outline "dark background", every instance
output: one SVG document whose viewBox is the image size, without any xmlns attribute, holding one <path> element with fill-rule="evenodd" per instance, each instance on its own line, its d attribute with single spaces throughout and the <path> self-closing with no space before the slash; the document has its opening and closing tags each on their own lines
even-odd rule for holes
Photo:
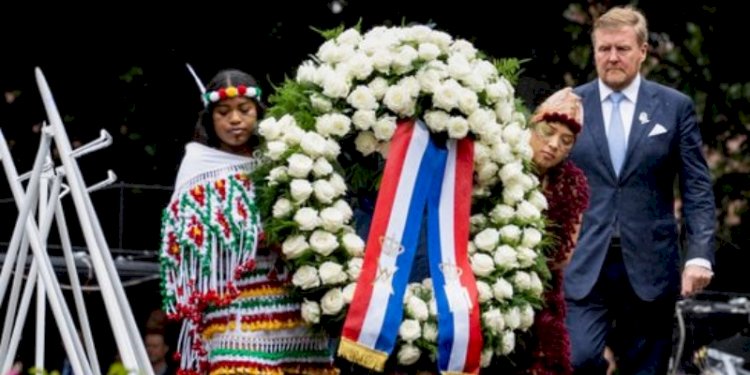
<svg viewBox="0 0 750 375">
<path fill-rule="evenodd" d="M 361 20 L 363 31 L 380 24 L 430 23 L 456 37 L 466 38 L 490 56 L 528 59 L 516 92 L 530 108 L 554 90 L 566 84 L 565 77 L 579 83 L 591 78 L 592 67 L 572 67 L 568 55 L 572 45 L 570 23 L 562 14 L 572 1 L 481 1 L 437 2 L 383 0 L 379 1 L 345 0 L 340 13 L 332 12 L 333 3 L 325 1 L 290 2 L 270 0 L 260 5 L 256 2 L 213 2 L 175 3 L 164 9 L 155 9 L 152 4 L 132 3 L 80 6 L 4 5 L 0 15 L 0 90 L 7 100 L 0 100 L 0 127 L 9 143 L 19 174 L 29 169 L 38 144 L 40 124 L 45 117 L 34 78 L 34 67 L 42 68 L 75 147 L 96 138 L 103 127 L 115 137 L 113 146 L 78 160 L 88 185 L 105 178 L 107 168 L 116 171 L 119 183 L 157 185 L 113 188 L 91 194 L 106 236 L 116 258 L 152 261 L 159 243 L 160 213 L 169 197 L 184 143 L 189 140 L 201 104 L 198 90 L 183 64 L 190 62 L 205 82 L 221 68 L 235 67 L 254 74 L 267 94 L 287 76 L 293 76 L 297 65 L 316 51 L 323 39 L 310 26 L 325 30 L 343 24 L 351 27 Z M 705 25 L 703 47 L 711 57 L 711 69 L 718 81 L 741 82 L 750 78 L 745 61 L 740 57 L 747 34 L 745 13 L 739 11 L 740 2 L 692 1 L 644 1 L 637 5 L 647 14 L 650 30 L 669 33 L 675 41 L 685 37 L 688 21 Z M 138 282 L 138 277 L 153 275 L 153 268 L 144 268 L 143 274 L 134 273 L 126 278 L 135 284 L 126 288 L 138 323 L 142 327 L 150 312 L 160 306 L 157 281 Z M 106 315 L 97 292 L 89 292 L 90 313 L 95 317 L 97 332 L 103 335 L 96 343 L 102 348 L 98 358 L 106 367 L 115 351 Z M 0 182 L 0 244 L 9 242 L 16 214 L 6 182 Z M 63 354 L 49 313 L 48 368 L 58 368 Z M 737 285 L 736 267 L 728 267 L 717 282 L 721 290 L 745 290 Z M 27 339 L 19 352 L 28 364 L 33 355 L 33 342 Z M 65 204 L 70 227 L 76 226 L 74 209 L 67 198 Z M 74 245 L 86 245 L 76 229 L 71 228 Z M 727 240 L 725 253 L 737 254 L 740 247 Z M 734 257 L 725 264 L 748 260 Z M 604 2 L 605 7 L 623 2 Z M 713 125 L 703 123 L 704 132 Z M 33 329 L 27 331 L 29 339 L 33 338 Z M 59 243 L 53 234 L 50 243 Z"/>
</svg>

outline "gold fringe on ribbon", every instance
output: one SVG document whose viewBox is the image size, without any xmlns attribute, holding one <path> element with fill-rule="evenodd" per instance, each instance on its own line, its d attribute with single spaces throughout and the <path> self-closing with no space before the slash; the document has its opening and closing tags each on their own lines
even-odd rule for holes
<svg viewBox="0 0 750 375">
<path fill-rule="evenodd" d="M 385 364 L 388 358 L 388 354 L 384 352 L 378 351 L 362 345 L 354 341 L 344 337 L 342 337 L 338 349 L 338 356 L 342 357 L 351 362 L 372 370 L 383 373 Z"/>
</svg>

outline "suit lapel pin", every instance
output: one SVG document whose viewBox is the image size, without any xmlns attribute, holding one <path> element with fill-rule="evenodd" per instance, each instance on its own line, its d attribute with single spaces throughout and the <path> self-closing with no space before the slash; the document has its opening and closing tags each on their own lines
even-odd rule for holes
<svg viewBox="0 0 750 375">
<path fill-rule="evenodd" d="M 639 120 L 641 124 L 645 124 L 649 122 L 649 118 L 647 113 L 645 112 L 641 112 L 639 115 Z"/>
</svg>

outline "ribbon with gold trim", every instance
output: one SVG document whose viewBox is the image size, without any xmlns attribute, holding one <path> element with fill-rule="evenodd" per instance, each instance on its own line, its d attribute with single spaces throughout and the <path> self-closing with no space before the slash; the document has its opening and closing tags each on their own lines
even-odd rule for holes
<svg viewBox="0 0 750 375">
<path fill-rule="evenodd" d="M 449 141 L 449 150 L 437 146 L 423 123 L 411 121 L 400 122 L 392 140 L 368 238 L 363 267 L 344 326 L 338 354 L 353 362 L 377 371 L 383 371 L 385 362 L 395 345 L 403 311 L 403 297 L 416 250 L 423 215 L 429 199 L 429 209 L 439 226 L 432 229 L 432 237 L 440 237 L 436 230 L 444 229 L 452 233 L 445 240 L 453 239 L 449 245 L 443 241 L 430 245 L 431 273 L 446 273 L 451 277 L 440 277 L 439 289 L 446 288 L 442 291 L 443 303 L 438 300 L 439 311 L 439 354 L 442 372 L 473 372 L 474 361 L 478 370 L 481 336 L 476 299 L 476 288 L 467 255 L 469 213 L 471 201 L 473 143 L 469 140 L 462 142 Z M 458 178 L 469 185 L 449 186 L 447 194 L 440 194 L 441 188 L 455 183 Z M 439 219 L 442 211 L 451 212 L 449 221 Z M 455 205 L 452 209 L 440 210 L 443 204 Z M 446 164 L 454 169 L 446 173 Z M 450 370 L 462 366 L 460 370 Z M 462 356 L 460 360 L 452 358 Z"/>
</svg>

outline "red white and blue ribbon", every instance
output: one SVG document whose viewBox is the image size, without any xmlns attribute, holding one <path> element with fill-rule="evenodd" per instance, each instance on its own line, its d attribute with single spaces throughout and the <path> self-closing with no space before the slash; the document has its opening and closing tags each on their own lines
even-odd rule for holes
<svg viewBox="0 0 750 375">
<path fill-rule="evenodd" d="M 473 142 L 469 140 L 459 142 L 448 141 L 448 150 L 437 145 L 424 124 L 410 121 L 400 123 L 392 139 L 366 247 L 364 263 L 343 330 L 339 355 L 370 369 L 383 371 L 385 362 L 395 345 L 403 313 L 403 297 L 417 246 L 422 220 L 426 207 L 430 215 L 428 241 L 431 270 L 435 283 L 439 320 L 439 367 L 445 373 L 477 373 L 482 344 L 475 284 L 467 256 L 469 215 L 473 172 Z"/>
<path fill-rule="evenodd" d="M 428 208 L 428 250 L 431 274 L 438 312 L 438 367 L 443 374 L 475 374 L 479 372 L 481 351 L 483 347 L 476 284 L 468 257 L 469 221 L 471 206 L 471 197 L 473 178 L 473 141 L 469 139 L 447 141 L 448 155 L 440 189 L 434 189 L 429 197 Z"/>
</svg>

